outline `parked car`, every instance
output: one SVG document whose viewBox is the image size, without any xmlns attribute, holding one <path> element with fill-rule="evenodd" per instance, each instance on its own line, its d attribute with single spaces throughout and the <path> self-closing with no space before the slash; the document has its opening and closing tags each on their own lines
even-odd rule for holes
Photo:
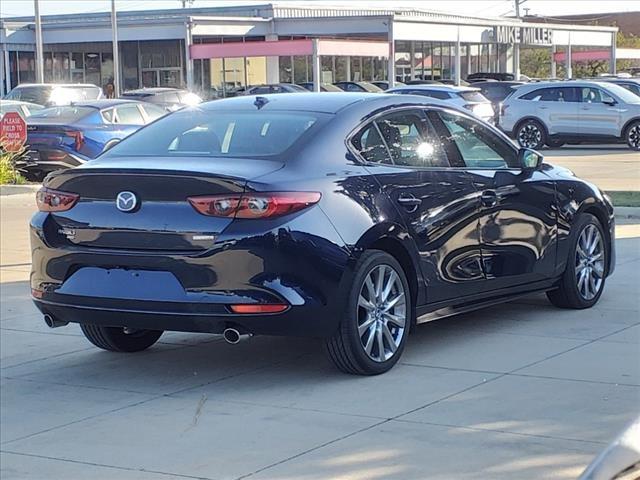
<svg viewBox="0 0 640 480">
<path fill-rule="evenodd" d="M 615 84 L 623 87 L 629 90 L 640 97 L 640 79 L 636 78 L 617 78 L 601 78 L 597 80 Z"/>
<path fill-rule="evenodd" d="M 530 149 L 518 149 L 504 134 L 469 114 L 437 105 L 428 97 L 342 93 L 264 96 L 258 108 L 254 97 L 234 97 L 178 111 L 142 129 L 91 162 L 48 176 L 37 197 L 39 211 L 31 220 L 32 273 L 30 287 L 35 303 L 52 327 L 78 322 L 88 340 L 101 349 L 123 352 L 142 351 L 156 342 L 165 330 L 219 333 L 231 344 L 250 334 L 324 337 L 329 356 L 341 371 L 364 375 L 384 373 L 397 362 L 415 325 L 544 290 L 552 303 L 565 308 L 589 308 L 597 303 L 615 264 L 613 207 L 607 197 L 592 184 L 576 178 L 568 170 L 543 163 L 542 155 Z"/>
<path fill-rule="evenodd" d="M 175 111 L 186 106 L 193 106 L 202 102 L 201 97 L 194 93 L 187 90 L 167 87 L 153 87 L 127 91 L 121 95 L 121 99 L 140 101 L 157 105 L 170 112 Z"/>
<path fill-rule="evenodd" d="M 357 82 L 353 81 L 340 81 L 333 84 L 338 87 L 344 91 L 351 92 L 360 92 L 379 93 L 383 91 L 382 89 L 373 84 L 369 82 L 365 82 L 361 81 Z"/>
<path fill-rule="evenodd" d="M 432 84 L 441 85 L 444 83 L 443 82 L 439 80 L 419 79 L 415 79 L 413 80 L 409 80 L 405 82 L 405 85 L 423 85 Z"/>
<path fill-rule="evenodd" d="M 97 156 L 144 125 L 166 114 L 165 110 L 156 105 L 140 102 L 119 99 L 117 100 L 99 100 L 91 102 L 79 102 L 73 105 L 47 108 L 39 111 L 29 117 L 27 123 L 27 153 L 16 161 L 16 167 L 30 180 L 40 181 L 50 172 L 58 169 L 75 167 Z"/>
<path fill-rule="evenodd" d="M 259 85 L 247 87 L 243 95 L 262 95 L 269 94 L 292 93 L 308 93 L 308 90 L 305 88 L 296 84 L 288 83 L 280 83 L 276 84 Z"/>
<path fill-rule="evenodd" d="M 389 90 L 386 93 L 397 94 L 403 94 L 418 95 L 446 101 L 456 106 L 465 108 L 471 111 L 478 117 L 487 122 L 494 122 L 494 111 L 490 101 L 481 94 L 479 88 L 467 87 L 458 87 L 446 85 L 409 85 Z"/>
<path fill-rule="evenodd" d="M 526 82 L 506 81 L 500 81 L 492 80 L 490 81 L 474 82 L 472 87 L 479 88 L 482 94 L 491 102 L 494 112 L 494 124 L 499 126 L 499 119 L 502 102 L 510 95 L 514 92 L 514 88 L 524 84 Z"/>
<path fill-rule="evenodd" d="M 621 86 L 605 82 L 583 81 L 549 82 L 532 83 L 521 86 L 503 102 L 500 121 L 501 128 L 518 141 L 521 146 L 538 149 L 545 145 L 552 147 L 558 147 L 569 141 L 579 143 L 602 143 L 624 141 L 634 150 L 640 150 L 640 97 Z"/>
<path fill-rule="evenodd" d="M 466 82 L 472 83 L 477 80 L 487 81 L 485 79 L 493 79 L 499 81 L 512 81 L 516 80 L 515 75 L 511 73 L 493 72 L 478 72 L 470 74 L 466 77 Z"/>
<path fill-rule="evenodd" d="M 370 83 L 376 86 L 382 90 L 388 90 L 389 88 L 389 82 L 387 81 L 372 81 Z M 395 81 L 393 86 L 403 86 L 406 84 L 400 81 Z"/>
<path fill-rule="evenodd" d="M 28 117 L 33 113 L 46 107 L 32 103 L 19 101 L 7 100 L 2 100 L 0 103 L 0 120 L 7 112 L 18 112 L 22 117 L 24 119 Z"/>
<path fill-rule="evenodd" d="M 342 92 L 342 90 L 338 87 L 334 85 L 327 83 L 322 83 L 320 86 L 320 91 L 323 92 Z M 304 82 L 297 85 L 302 86 L 305 90 L 309 91 L 313 91 L 313 82 Z"/>
<path fill-rule="evenodd" d="M 101 88 L 95 85 L 89 84 L 21 84 L 12 89 L 3 99 L 10 100 L 27 102 L 45 106 L 68 105 L 74 102 L 93 100 L 101 99 L 103 95 Z"/>
</svg>

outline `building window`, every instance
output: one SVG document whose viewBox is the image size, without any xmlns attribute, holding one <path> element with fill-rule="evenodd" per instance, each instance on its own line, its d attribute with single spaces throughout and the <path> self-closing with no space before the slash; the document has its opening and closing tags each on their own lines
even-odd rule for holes
<svg viewBox="0 0 640 480">
<path fill-rule="evenodd" d="M 291 83 L 293 79 L 292 74 L 292 56 L 279 56 L 279 81 L 285 83 Z"/>
</svg>

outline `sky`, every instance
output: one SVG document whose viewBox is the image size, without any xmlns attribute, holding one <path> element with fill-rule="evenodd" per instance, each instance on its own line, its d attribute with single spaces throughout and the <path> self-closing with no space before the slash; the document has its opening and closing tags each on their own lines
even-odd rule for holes
<svg viewBox="0 0 640 480">
<path fill-rule="evenodd" d="M 375 6 L 386 7 L 398 6 L 407 7 L 415 7 L 444 12 L 482 16 L 513 15 L 514 0 L 371 0 L 367 1 L 357 0 L 322 0 L 310 1 L 293 3 L 308 5 L 315 3 L 326 5 L 349 5 L 369 7 Z M 526 0 L 522 7 L 523 13 L 551 16 L 572 14 L 613 12 L 640 11 L 640 0 Z M 88 13 L 110 11 L 111 0 L 39 0 L 41 15 L 73 13 Z M 178 8 L 182 6 L 181 0 L 115 0 L 118 11 L 135 10 Z M 34 15 L 34 0 L 0 0 L 0 17 Z M 270 0 L 193 0 L 193 7 L 205 7 L 229 5 L 270 3 Z"/>
</svg>

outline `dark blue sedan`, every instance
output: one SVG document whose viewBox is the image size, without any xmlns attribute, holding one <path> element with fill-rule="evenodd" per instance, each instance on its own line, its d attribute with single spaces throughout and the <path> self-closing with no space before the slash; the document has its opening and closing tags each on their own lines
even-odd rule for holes
<svg viewBox="0 0 640 480">
<path fill-rule="evenodd" d="M 251 334 L 322 337 L 330 358 L 340 370 L 354 374 L 377 374 L 387 371 L 399 360 L 411 329 L 422 323 L 502 302 L 533 292 L 546 292 L 551 303 L 564 308 L 585 309 L 597 303 L 615 264 L 613 206 L 598 188 L 573 176 L 568 170 L 544 163 L 540 153 L 518 148 L 497 129 L 469 115 L 426 97 L 346 93 L 303 94 L 238 97 L 182 110 L 138 131 L 94 161 L 48 176 L 36 199 L 40 210 L 31 220 L 32 265 L 31 286 L 33 299 L 51 328 L 78 322 L 88 340 L 102 349 L 124 352 L 140 351 L 153 345 L 165 330 L 220 333 L 232 344 Z"/>
<path fill-rule="evenodd" d="M 94 158 L 144 125 L 166 114 L 166 110 L 151 104 L 127 100 L 97 100 L 86 102 L 79 102 L 72 105 L 47 108 L 34 113 L 27 120 L 28 125 L 27 152 L 15 165 L 26 177 L 33 180 L 41 180 L 48 173 L 57 169 L 74 167 Z"/>
</svg>

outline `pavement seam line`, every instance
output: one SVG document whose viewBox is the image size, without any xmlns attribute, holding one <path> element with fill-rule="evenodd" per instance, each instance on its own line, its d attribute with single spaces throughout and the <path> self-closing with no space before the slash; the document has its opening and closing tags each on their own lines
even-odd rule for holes
<svg viewBox="0 0 640 480">
<path fill-rule="evenodd" d="M 107 468 L 126 471 L 141 472 L 173 477 L 193 479 L 196 480 L 214 480 L 212 477 L 201 477 L 181 474 L 164 472 L 160 471 L 133 468 L 90 462 L 75 460 L 28 453 L 5 450 L 0 450 L 0 453 L 10 454 L 29 457 L 44 459 L 69 463 Z"/>
</svg>

